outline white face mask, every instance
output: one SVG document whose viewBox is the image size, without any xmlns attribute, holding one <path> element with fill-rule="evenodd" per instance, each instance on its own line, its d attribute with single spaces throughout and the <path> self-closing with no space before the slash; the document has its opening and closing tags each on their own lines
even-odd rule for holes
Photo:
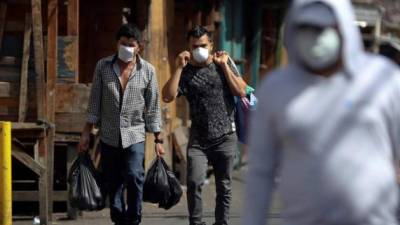
<svg viewBox="0 0 400 225">
<path fill-rule="evenodd" d="M 120 45 L 118 52 L 118 58 L 126 63 L 133 61 L 135 57 L 135 47 L 130 47 L 122 45 Z"/>
<path fill-rule="evenodd" d="M 340 37 L 338 33 L 335 29 L 331 28 L 326 28 L 325 30 L 319 31 L 315 29 L 302 29 L 298 30 L 296 41 L 297 49 L 300 57 L 305 64 L 312 69 L 316 70 L 320 70 L 325 69 L 335 64 L 338 60 L 340 56 L 341 42 Z"/>
<path fill-rule="evenodd" d="M 209 50 L 207 48 L 199 47 L 195 49 L 192 52 L 194 60 L 199 63 L 203 63 L 206 62 L 209 56 Z"/>
</svg>

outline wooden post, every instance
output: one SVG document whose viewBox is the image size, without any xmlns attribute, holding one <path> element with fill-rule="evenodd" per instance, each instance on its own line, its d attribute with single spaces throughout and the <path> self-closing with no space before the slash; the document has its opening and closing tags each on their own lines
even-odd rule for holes
<svg viewBox="0 0 400 225">
<path fill-rule="evenodd" d="M 382 16 L 380 15 L 377 19 L 375 23 L 374 35 L 373 50 L 374 53 L 378 54 L 380 50 L 381 39 L 382 29 Z"/>
<path fill-rule="evenodd" d="M 55 107 L 56 103 L 55 99 L 56 95 L 57 67 L 57 49 L 58 27 L 58 0 L 48 0 L 48 20 L 47 29 L 48 33 L 47 50 L 47 91 L 46 95 L 47 99 L 47 118 L 49 123 L 55 124 Z M 48 180 L 49 206 L 49 217 L 51 221 L 52 215 L 52 207 L 53 201 L 52 197 L 53 189 L 53 181 L 54 159 L 54 146 L 55 130 L 53 126 L 48 132 L 48 159 L 47 164 L 48 176 Z"/>
<path fill-rule="evenodd" d="M 0 50 L 2 47 L 2 42 L 4 34 L 4 32 L 6 24 L 6 18 L 7 6 L 7 2 L 1 2 L 0 5 Z"/>
<path fill-rule="evenodd" d="M 163 0 L 152 0 L 150 6 L 149 12 L 148 36 L 149 44 L 146 52 L 148 52 L 148 58 L 149 62 L 153 64 L 155 68 L 157 73 L 157 77 L 159 88 L 162 88 L 169 78 L 170 76 L 170 68 L 168 60 L 167 31 L 167 2 Z M 154 141 L 153 134 L 147 135 L 146 144 L 145 167 L 148 168 L 151 162 L 155 157 L 154 145 Z M 169 134 L 164 133 L 164 137 Z M 167 151 L 167 155 L 171 153 Z M 161 107 L 165 106 L 163 103 Z M 161 102 L 161 95 L 160 100 Z"/>
<path fill-rule="evenodd" d="M 49 172 L 48 168 L 46 168 L 42 175 L 39 178 L 39 183 L 38 187 L 39 191 L 39 208 L 40 224 L 46 225 L 49 224 L 49 219 L 48 214 L 50 206 L 49 203 L 49 189 L 48 172 Z M 46 138 L 44 137 L 45 138 L 40 138 L 38 141 L 38 156 L 39 161 L 42 165 L 46 165 L 46 163 L 48 160 L 48 148 Z"/>
<path fill-rule="evenodd" d="M 43 36 L 42 23 L 42 19 L 41 0 L 31 0 L 32 8 L 33 37 L 34 43 L 35 68 L 36 78 L 36 91 L 37 111 L 37 115 L 38 119 L 42 120 L 46 118 L 45 101 L 45 97 L 46 92 L 45 88 L 45 78 L 44 59 Z"/>
<path fill-rule="evenodd" d="M 75 83 L 79 83 L 79 0 L 68 0 L 68 17 L 67 28 L 67 32 L 69 36 L 75 36 L 74 43 L 75 46 L 74 51 L 74 55 L 75 57 L 73 58 L 74 62 L 75 76 Z"/>
<path fill-rule="evenodd" d="M 30 48 L 32 29 L 32 19 L 30 14 L 26 14 L 25 23 L 24 41 L 23 48 L 23 54 L 21 70 L 20 85 L 19 107 L 18 122 L 24 122 L 26 118 L 27 106 L 27 102 L 28 80 L 28 71 L 30 52 Z"/>
<path fill-rule="evenodd" d="M 74 160 L 78 154 L 78 152 L 76 148 L 76 144 L 73 144 L 69 143 L 67 147 L 67 174 L 71 173 L 70 172 L 70 169 L 72 165 Z M 68 202 L 67 205 L 67 214 L 68 218 L 73 220 L 77 219 L 78 215 L 78 209 L 74 208 L 70 205 L 70 202 Z M 67 183 L 68 191 L 70 188 L 70 186 L 68 182 Z"/>
</svg>

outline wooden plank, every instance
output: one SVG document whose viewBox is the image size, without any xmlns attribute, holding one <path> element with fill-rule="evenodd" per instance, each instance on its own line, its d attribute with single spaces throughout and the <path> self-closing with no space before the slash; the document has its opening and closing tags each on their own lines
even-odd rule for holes
<svg viewBox="0 0 400 225">
<path fill-rule="evenodd" d="M 7 76 L 14 77 L 14 79 L 12 80 L 19 81 L 20 79 L 20 68 L 10 67 L 1 67 L 0 70 L 0 80 L 4 82 Z M 9 77 L 8 79 L 10 79 Z"/>
<path fill-rule="evenodd" d="M 22 64 L 21 71 L 20 87 L 19 106 L 19 116 L 18 121 L 21 122 L 25 121 L 26 117 L 27 109 L 27 103 L 28 93 L 27 95 L 28 87 L 28 66 L 30 54 L 30 46 L 32 30 L 31 15 L 27 13 L 25 20 L 25 31 L 24 35 L 23 54 Z"/>
<path fill-rule="evenodd" d="M 17 108 L 19 106 L 19 102 L 18 98 L 12 97 L 0 97 L 0 107 L 4 107 Z M 34 103 L 33 102 L 29 102 L 28 105 L 30 107 L 34 107 Z"/>
<path fill-rule="evenodd" d="M 37 102 L 37 115 L 38 119 L 44 119 L 46 115 L 45 106 L 45 96 L 46 92 L 45 89 L 45 80 L 44 57 L 43 37 L 42 22 L 42 17 L 41 0 L 31 0 L 32 10 L 33 35 L 34 45 L 35 64 L 36 80 L 36 90 Z"/>
<path fill-rule="evenodd" d="M 56 93 L 57 71 L 57 57 L 58 47 L 57 43 L 58 31 L 58 0 L 48 0 L 48 7 L 47 22 L 48 20 L 47 29 L 47 78 L 46 101 L 47 105 L 46 114 L 47 120 L 51 123 L 55 123 L 55 105 Z M 48 181 L 48 199 L 49 207 L 48 216 L 51 221 L 53 212 L 52 203 L 53 202 L 51 193 L 53 189 L 54 159 L 54 147 L 55 129 L 50 129 L 48 133 L 48 153 L 47 163 Z"/>
<path fill-rule="evenodd" d="M 34 149 L 33 153 L 34 151 L 34 160 L 38 161 L 39 159 L 39 142 L 40 141 L 36 140 L 36 144 L 35 142 L 33 149 Z"/>
<path fill-rule="evenodd" d="M 19 94 L 19 82 L 6 82 L 0 81 L 0 97 L 17 98 L 18 98 Z M 35 102 L 35 98 L 36 98 L 33 92 L 35 92 L 35 88 L 33 84 L 29 84 L 28 82 L 28 90 L 30 90 L 28 94 L 28 100 L 34 102 Z"/>
<path fill-rule="evenodd" d="M 14 84 L 16 83 L 6 82 L 0 82 L 0 97 L 16 97 L 15 93 L 16 95 L 15 88 L 18 86 Z"/>
<path fill-rule="evenodd" d="M 168 61 L 168 52 L 167 25 L 167 20 L 164 18 L 167 18 L 167 5 L 166 1 L 160 0 L 152 0 L 149 7 L 149 19 L 148 30 L 146 39 L 151 40 L 148 45 L 146 53 L 147 59 L 149 61 L 154 65 L 157 75 L 160 88 L 166 83 L 170 76 L 170 69 Z M 155 157 L 154 145 L 153 140 L 153 135 L 147 134 L 146 146 L 145 165 L 147 169 Z M 168 105 L 167 107 L 171 107 L 169 110 L 172 118 L 175 114 L 175 109 Z M 170 134 L 164 133 L 165 138 Z M 166 104 L 161 103 L 163 108 Z"/>
<path fill-rule="evenodd" d="M 0 57 L 0 66 L 20 66 L 21 62 L 21 60 L 19 58 L 11 56 L 3 56 L 5 57 Z"/>
<path fill-rule="evenodd" d="M 46 169 L 43 174 L 39 177 L 38 198 L 39 196 L 38 202 L 39 200 L 39 212 L 41 223 L 46 225 L 50 224 L 51 218 L 51 216 L 49 216 L 50 207 L 52 207 L 52 202 L 49 201 L 49 194 L 51 189 L 49 188 L 48 173 L 49 170 L 47 166 L 48 156 L 47 151 L 47 142 L 46 137 L 45 137 L 38 140 L 38 158 L 39 162 L 43 165 L 46 165 Z"/>
<path fill-rule="evenodd" d="M 56 118 L 56 123 L 55 121 L 56 127 L 56 131 L 58 132 L 73 133 L 81 133 L 82 129 L 84 126 L 86 122 L 86 113 L 57 113 Z"/>
<path fill-rule="evenodd" d="M 46 91 L 47 101 L 46 100 L 47 106 L 47 118 L 49 122 L 55 122 L 55 102 L 56 90 L 57 68 L 57 50 L 58 44 L 57 46 L 58 16 L 58 0 L 50 0 L 48 3 L 48 22 L 47 29 L 48 33 L 47 38 L 47 87 Z"/>
<path fill-rule="evenodd" d="M 37 162 L 29 155 L 19 146 L 17 144 L 13 143 L 12 146 L 12 156 L 16 158 L 19 161 L 38 175 L 41 176 L 46 169 L 39 163 Z"/>
<path fill-rule="evenodd" d="M 4 34 L 4 32 L 6 21 L 7 4 L 6 2 L 1 2 L 0 5 L 0 50 L 2 47 L 2 42 Z"/>
<path fill-rule="evenodd" d="M 17 132 L 13 132 L 13 136 L 21 139 L 25 139 L 40 138 L 45 138 L 45 134 L 43 132 L 31 131 L 15 131 Z M 44 165 L 43 163 L 42 165 Z"/>
<path fill-rule="evenodd" d="M 55 142 L 72 143 L 78 143 L 80 138 L 80 134 L 76 134 L 62 133 L 56 133 L 55 136 Z"/>
<path fill-rule="evenodd" d="M 23 131 L 30 130 L 35 130 L 43 132 L 45 129 L 46 128 L 45 125 L 40 125 L 36 123 L 12 123 L 12 131 L 16 131 L 23 130 Z"/>
<path fill-rule="evenodd" d="M 4 32 L 24 32 L 25 28 L 25 24 L 23 22 L 17 21 L 6 21 L 5 23 Z"/>
<path fill-rule="evenodd" d="M 75 42 L 75 48 L 72 49 L 73 53 L 72 58 L 73 62 L 70 63 L 72 63 L 74 68 L 75 68 L 75 82 L 78 83 L 79 81 L 79 47 L 78 49 L 79 43 L 79 11 L 80 13 L 79 6 L 79 0 L 68 0 L 68 14 L 67 31 L 68 35 L 76 37 Z"/>
<path fill-rule="evenodd" d="M 56 89 L 56 113 L 86 113 L 90 94 L 90 86 L 83 84 L 57 84 Z"/>
<path fill-rule="evenodd" d="M 77 145 L 75 144 L 68 144 L 67 149 L 67 174 L 71 173 L 70 172 L 71 167 L 74 161 L 78 154 L 77 147 Z M 71 205 L 68 201 L 67 206 L 67 215 L 69 219 L 76 219 L 78 215 L 78 210 L 75 208 L 71 207 Z M 67 184 L 67 190 L 70 190 L 70 186 L 68 181 Z"/>
<path fill-rule="evenodd" d="M 0 81 L 3 82 L 20 82 L 20 68 L 4 67 L 0 67 Z M 29 70 L 28 75 L 28 81 L 30 82 L 34 80 L 33 71 Z"/>
<path fill-rule="evenodd" d="M 18 100 L 16 98 L 4 97 L 0 97 L 0 106 L 5 107 L 18 107 Z"/>
<path fill-rule="evenodd" d="M 186 127 L 178 127 L 178 128 L 174 130 L 172 135 L 173 139 L 174 148 L 179 159 L 185 161 L 183 162 L 187 162 L 186 154 L 188 142 L 188 128 Z"/>
<path fill-rule="evenodd" d="M 82 84 L 56 84 L 56 113 L 86 113 L 90 92 L 90 85 Z M 7 98 L 7 102 L 8 101 L 13 103 L 10 103 L 12 107 L 18 107 L 17 99 L 19 92 L 19 84 L 16 82 L 0 82 L 0 99 Z M 30 90 L 28 94 L 29 106 L 30 109 L 36 109 L 35 101 L 36 103 L 35 86 L 29 83 L 28 88 Z M 1 107 L 5 105 L 0 104 Z"/>
<path fill-rule="evenodd" d="M 68 35 L 72 35 L 74 36 L 79 34 L 79 0 L 68 0 L 68 12 L 67 31 Z"/>
<path fill-rule="evenodd" d="M 39 200 L 39 197 L 37 197 L 41 194 L 37 191 L 13 191 L 13 201 L 19 202 L 17 201 L 23 201 L 34 202 Z M 61 202 L 68 201 L 68 191 L 53 191 L 52 194 L 52 198 L 55 200 L 53 201 Z"/>
<path fill-rule="evenodd" d="M 187 127 L 177 127 L 172 134 L 172 139 L 175 152 L 179 160 L 178 168 L 180 181 L 182 184 L 186 184 L 187 180 L 186 181 L 187 169 L 187 156 L 186 151 L 187 153 L 188 137 L 188 133 L 189 131 Z"/>
</svg>

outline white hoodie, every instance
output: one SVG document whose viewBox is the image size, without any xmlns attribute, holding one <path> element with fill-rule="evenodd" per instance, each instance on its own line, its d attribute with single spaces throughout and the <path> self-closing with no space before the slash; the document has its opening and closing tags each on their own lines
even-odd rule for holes
<svg viewBox="0 0 400 225">
<path fill-rule="evenodd" d="M 246 187 L 244 225 L 264 225 L 274 186 L 274 179 L 279 174 L 279 190 L 283 203 L 283 225 L 397 225 L 395 214 L 398 197 L 393 161 L 397 156 L 400 146 L 400 73 L 396 65 L 381 57 L 366 53 L 363 48 L 360 31 L 354 24 L 355 19 L 350 0 L 295 0 L 287 16 L 285 35 L 285 43 L 289 54 L 290 64 L 285 68 L 276 71 L 267 77 L 258 89 L 258 108 L 252 120 L 249 155 L 249 168 Z M 311 74 L 301 67 L 294 47 L 294 23 L 298 8 L 314 2 L 322 2 L 334 11 L 340 32 L 343 37 L 343 52 L 344 70 L 328 78 Z"/>
</svg>

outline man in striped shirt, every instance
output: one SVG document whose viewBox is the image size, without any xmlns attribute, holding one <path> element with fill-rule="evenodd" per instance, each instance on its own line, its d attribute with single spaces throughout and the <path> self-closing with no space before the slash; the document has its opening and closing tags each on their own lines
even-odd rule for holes
<svg viewBox="0 0 400 225">
<path fill-rule="evenodd" d="M 116 224 L 139 224 L 141 220 L 141 207 L 144 177 L 144 169 L 143 165 L 145 146 L 145 131 L 154 133 L 156 146 L 155 148 L 156 154 L 160 156 L 164 153 L 163 142 L 160 134 L 162 127 L 158 85 L 154 67 L 139 56 L 141 37 L 140 32 L 134 25 L 126 24 L 121 27 L 116 35 L 117 41 L 118 53 L 100 60 L 96 67 L 89 101 L 87 122 L 81 136 L 79 149 L 82 153 L 88 149 L 89 135 L 95 124 L 100 128 L 102 163 L 106 189 L 110 199 L 110 211 L 112 221 Z M 127 189 L 127 198 L 125 202 L 123 193 L 125 188 Z"/>
</svg>

